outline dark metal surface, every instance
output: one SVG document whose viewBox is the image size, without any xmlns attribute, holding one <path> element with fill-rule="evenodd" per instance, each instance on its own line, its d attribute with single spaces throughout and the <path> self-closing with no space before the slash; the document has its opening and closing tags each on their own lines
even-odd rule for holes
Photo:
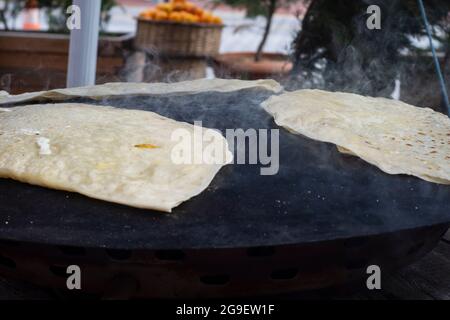
<svg viewBox="0 0 450 320">
<path fill-rule="evenodd" d="M 175 209 L 173 214 L 168 215 L 146 210 L 141 210 L 91 199 L 77 194 L 46 189 L 9 180 L 0 180 L 0 238 L 13 240 L 84 247 L 103 247 L 121 249 L 187 249 L 268 246 L 295 244 L 379 234 L 450 222 L 450 187 L 426 182 L 413 177 L 389 175 L 357 158 L 340 154 L 334 146 L 310 140 L 280 129 L 280 172 L 274 176 L 260 176 L 260 165 L 230 165 L 222 169 L 205 192 Z M 212 93 L 165 98 L 132 98 L 103 101 L 101 104 L 155 111 L 165 116 L 191 123 L 195 120 L 202 120 L 205 127 L 221 129 L 232 128 L 277 128 L 273 119 L 258 106 L 270 93 L 247 90 L 227 94 Z"/>
</svg>

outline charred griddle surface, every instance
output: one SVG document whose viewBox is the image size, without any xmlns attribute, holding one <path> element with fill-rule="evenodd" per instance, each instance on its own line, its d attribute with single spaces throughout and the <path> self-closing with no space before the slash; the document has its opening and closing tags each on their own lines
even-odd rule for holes
<svg viewBox="0 0 450 320">
<path fill-rule="evenodd" d="M 206 191 L 175 209 L 173 214 L 165 214 L 118 205 L 88 198 L 81 195 L 28 185 L 10 180 L 0 179 L 0 238 L 19 241 L 87 247 L 102 247 L 122 249 L 181 249 L 227 247 L 249 247 L 294 244 L 378 234 L 450 222 L 450 187 L 426 182 L 414 177 L 389 175 L 355 157 L 340 154 L 335 146 L 310 140 L 277 127 L 270 116 L 259 107 L 260 103 L 269 96 L 269 92 L 250 90 L 229 93 L 208 93 L 160 98 L 144 97 L 105 100 L 100 102 L 82 101 L 119 107 L 149 110 L 174 119 L 191 123 L 201 120 L 205 127 L 221 129 L 280 129 L 280 172 L 274 176 L 260 176 L 260 165 L 230 165 L 223 168 Z"/>
</svg>

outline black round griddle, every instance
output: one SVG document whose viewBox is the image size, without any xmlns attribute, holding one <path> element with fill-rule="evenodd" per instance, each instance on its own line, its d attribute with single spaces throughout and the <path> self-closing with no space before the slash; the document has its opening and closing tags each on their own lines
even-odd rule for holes
<svg viewBox="0 0 450 320">
<path fill-rule="evenodd" d="M 260 176 L 261 165 L 228 165 L 221 170 L 206 191 L 181 205 L 171 214 L 142 210 L 88 198 L 78 194 L 47 189 L 4 179 L 0 179 L 0 238 L 5 240 L 80 247 L 123 249 L 194 249 L 272 246 L 308 243 L 381 234 L 442 224 L 450 223 L 450 186 L 433 184 L 411 176 L 386 174 L 356 157 L 340 154 L 333 145 L 315 141 L 291 133 L 277 126 L 270 115 L 260 108 L 260 103 L 270 96 L 269 92 L 251 89 L 228 93 L 211 93 L 165 97 L 134 97 L 116 98 L 99 102 L 79 99 L 73 102 L 85 102 L 152 111 L 174 119 L 191 123 L 202 120 L 204 126 L 222 130 L 230 128 L 280 129 L 280 170 L 276 176 Z"/>
</svg>

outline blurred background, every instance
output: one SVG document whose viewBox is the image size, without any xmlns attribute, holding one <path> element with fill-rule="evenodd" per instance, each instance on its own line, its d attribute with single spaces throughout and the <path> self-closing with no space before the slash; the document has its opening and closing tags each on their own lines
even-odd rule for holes
<svg viewBox="0 0 450 320">
<path fill-rule="evenodd" d="M 117 81 L 140 82 L 166 82 L 215 77 L 248 79 L 271 78 L 278 80 L 289 89 L 312 88 L 346 91 L 369 95 L 391 97 L 417 105 L 431 107 L 439 111 L 444 111 L 429 44 L 416 0 L 260 0 L 172 0 L 168 1 L 146 0 L 103 0 L 97 70 L 97 83 Z M 19 93 L 65 87 L 69 40 L 66 9 L 71 4 L 71 0 L 0 0 L 0 89 L 12 93 Z M 447 79 L 450 72 L 449 60 L 450 2 L 445 0 L 424 0 L 440 62 Z M 381 7 L 381 30 L 368 30 L 366 23 L 370 15 L 366 10 L 371 4 Z"/>
</svg>

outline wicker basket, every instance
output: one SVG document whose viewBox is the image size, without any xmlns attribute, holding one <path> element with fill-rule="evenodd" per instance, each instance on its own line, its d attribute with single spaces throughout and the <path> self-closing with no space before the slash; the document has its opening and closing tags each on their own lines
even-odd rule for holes
<svg viewBox="0 0 450 320">
<path fill-rule="evenodd" d="M 138 19 L 138 27 L 134 45 L 139 49 L 157 53 L 158 54 L 170 57 L 206 57 L 215 56 L 219 51 L 223 25 L 197 24 L 163 21 L 155 21 Z"/>
</svg>

